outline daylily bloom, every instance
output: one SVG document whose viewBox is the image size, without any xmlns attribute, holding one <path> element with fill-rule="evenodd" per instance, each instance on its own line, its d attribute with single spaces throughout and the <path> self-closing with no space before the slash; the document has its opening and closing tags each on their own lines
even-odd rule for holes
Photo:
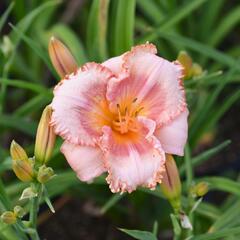
<svg viewBox="0 0 240 240">
<path fill-rule="evenodd" d="M 120 56 L 112 58 L 101 64 L 93 63 L 87 63 L 72 74 L 66 76 L 54 89 L 54 97 L 51 105 L 53 110 L 51 123 L 54 127 L 55 133 L 59 135 L 65 140 L 61 149 L 71 167 L 82 181 L 90 181 L 104 172 L 108 172 L 107 181 L 112 192 L 133 192 L 139 185 L 153 189 L 161 182 L 165 161 L 165 153 L 183 155 L 183 150 L 187 137 L 187 119 L 188 113 L 184 89 L 182 85 L 183 67 L 177 62 L 170 62 L 156 55 L 157 51 L 154 45 L 148 43 L 134 47 L 129 51 Z"/>
</svg>

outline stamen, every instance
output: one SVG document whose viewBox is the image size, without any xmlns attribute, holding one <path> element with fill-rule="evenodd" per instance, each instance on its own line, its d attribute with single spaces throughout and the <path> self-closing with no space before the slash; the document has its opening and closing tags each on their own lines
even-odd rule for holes
<svg viewBox="0 0 240 240">
<path fill-rule="evenodd" d="M 135 113 L 135 117 L 137 117 L 140 112 L 145 108 L 143 107 L 139 108 Z"/>
<path fill-rule="evenodd" d="M 133 103 L 137 101 L 137 98 L 134 98 L 132 102 Z"/>
</svg>

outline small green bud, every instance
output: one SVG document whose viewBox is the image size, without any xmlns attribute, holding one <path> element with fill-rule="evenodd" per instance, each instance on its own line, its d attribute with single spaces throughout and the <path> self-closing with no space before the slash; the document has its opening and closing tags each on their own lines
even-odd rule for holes
<svg viewBox="0 0 240 240">
<path fill-rule="evenodd" d="M 26 213 L 25 210 L 20 206 L 18 205 L 14 207 L 14 213 L 18 218 L 22 218 Z"/>
<path fill-rule="evenodd" d="M 13 224 L 15 223 L 17 219 L 15 214 L 11 211 L 7 211 L 5 212 L 1 215 L 1 219 L 4 223 L 9 224 Z"/>
<path fill-rule="evenodd" d="M 12 159 L 12 168 L 15 174 L 20 180 L 24 182 L 28 182 L 33 180 L 33 163 L 28 157 L 24 149 L 17 143 L 13 140 L 10 147 L 10 152 Z"/>
<path fill-rule="evenodd" d="M 50 158 L 52 154 L 52 152 L 54 148 L 56 136 L 54 132 L 53 128 L 50 124 L 52 112 L 52 110 L 51 106 L 46 106 L 46 107 L 43 112 L 38 126 L 36 137 L 35 148 L 35 152 L 34 152 L 36 160 L 42 164 L 46 163 Z"/>
<path fill-rule="evenodd" d="M 191 70 L 191 75 L 194 76 L 198 76 L 202 75 L 203 71 L 202 67 L 200 67 L 202 66 L 196 63 L 194 63 Z"/>
<path fill-rule="evenodd" d="M 197 76 L 202 75 L 203 71 L 202 67 L 197 63 L 194 63 L 191 57 L 188 53 L 184 51 L 180 51 L 177 58 L 177 61 L 180 62 L 184 69 L 184 77 L 185 79 L 189 79 L 189 78 Z"/>
<path fill-rule="evenodd" d="M 39 169 L 37 177 L 37 180 L 41 183 L 45 183 L 49 181 L 54 175 L 54 171 L 51 167 L 47 167 L 44 165 L 42 165 Z"/>
<path fill-rule="evenodd" d="M 207 194 L 208 190 L 209 190 L 208 183 L 204 182 L 199 182 L 199 183 L 191 188 L 191 190 L 190 190 L 193 196 L 202 197 L 206 194 Z"/>
<path fill-rule="evenodd" d="M 30 199 L 36 197 L 37 197 L 37 193 L 32 187 L 28 187 L 24 189 L 21 196 L 19 200 Z"/>
<path fill-rule="evenodd" d="M 8 36 L 4 35 L 6 36 L 3 36 L 3 42 L 0 46 L 0 48 L 5 57 L 11 56 L 10 55 L 12 52 L 14 48 L 14 46 L 11 40 Z"/>
<path fill-rule="evenodd" d="M 184 69 L 184 74 L 185 78 L 189 78 L 190 76 L 192 65 L 193 64 L 192 59 L 186 51 L 180 51 L 178 55 L 177 59 L 182 65 Z"/>
</svg>

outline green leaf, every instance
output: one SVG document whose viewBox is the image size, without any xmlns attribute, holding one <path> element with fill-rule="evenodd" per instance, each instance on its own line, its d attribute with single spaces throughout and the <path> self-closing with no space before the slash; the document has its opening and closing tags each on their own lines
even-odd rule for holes
<svg viewBox="0 0 240 240">
<path fill-rule="evenodd" d="M 1 82 L 7 85 L 8 86 L 12 86 L 18 88 L 26 89 L 30 90 L 34 92 L 41 93 L 43 93 L 49 90 L 47 89 L 41 85 L 33 83 L 30 83 L 25 81 L 14 79 L 12 79 L 0 78 L 0 82 Z"/>
<path fill-rule="evenodd" d="M 16 26 L 19 30 L 20 32 L 25 33 L 26 30 L 30 27 L 33 22 L 34 19 L 45 10 L 49 8 L 54 7 L 62 1 L 56 0 L 53 1 L 49 1 L 44 3 L 35 9 L 33 10 L 20 21 L 19 22 Z M 20 39 L 19 35 L 17 34 L 13 31 L 10 35 L 11 40 L 17 45 Z"/>
<path fill-rule="evenodd" d="M 231 93 L 231 95 L 226 97 L 223 101 L 223 102 L 220 106 L 216 107 L 215 111 L 208 117 L 208 121 L 204 121 L 206 122 L 202 124 L 201 128 L 203 133 L 204 130 L 209 130 L 214 126 L 216 125 L 218 120 L 225 114 L 227 110 L 229 110 L 232 105 L 240 99 L 240 90 L 238 90 L 236 91 Z M 201 133 L 201 132 L 199 133 L 200 135 Z"/>
<path fill-rule="evenodd" d="M 199 27 L 200 31 L 197 31 L 199 36 L 200 36 L 200 39 L 205 42 L 208 41 L 209 37 L 211 37 L 211 34 L 214 34 L 214 28 L 216 24 L 216 20 L 219 15 L 220 11 L 222 7 L 225 2 L 225 0 L 217 0 L 213 1 L 207 1 L 204 5 L 202 11 L 201 20 L 199 24 Z"/>
<path fill-rule="evenodd" d="M 129 49 L 133 46 L 134 40 L 133 41 L 134 31 L 134 27 L 135 11 L 135 7 L 136 1 L 134 0 L 123 0 L 119 1 L 113 1 L 116 5 L 116 12 L 111 14 L 115 14 L 115 16 L 113 24 L 113 36 L 113 45 L 114 55 L 119 55 L 126 51 L 131 50 Z"/>
<path fill-rule="evenodd" d="M 24 116 L 22 117 L 26 116 L 34 111 L 39 111 L 40 113 L 41 108 L 42 108 L 50 102 L 52 98 L 52 93 L 48 92 L 49 93 L 41 94 L 37 95 L 37 96 L 32 98 L 28 101 L 15 110 L 14 115 L 15 116 L 19 117 Z"/>
<path fill-rule="evenodd" d="M 5 11 L 2 15 L 0 19 L 0 32 L 1 32 L 4 25 L 12 9 L 14 5 L 14 2 L 12 2 Z"/>
<path fill-rule="evenodd" d="M 196 156 L 191 159 L 192 165 L 192 167 L 195 167 L 199 165 L 218 153 L 223 149 L 228 146 L 231 142 L 230 140 L 227 140 L 223 142 L 215 147 L 212 148 L 207 150 L 200 154 Z M 179 169 L 180 174 L 184 174 L 185 169 L 186 167 L 184 163 Z"/>
<path fill-rule="evenodd" d="M 196 181 L 205 181 L 209 183 L 209 188 L 211 189 L 218 190 L 226 192 L 233 194 L 234 194 L 240 197 L 240 183 L 223 177 L 207 177 L 199 179 Z"/>
<path fill-rule="evenodd" d="M 240 201 L 238 201 L 231 206 L 220 216 L 219 217 L 210 228 L 209 231 L 210 232 L 215 232 L 225 228 L 228 228 L 228 224 L 232 222 L 236 222 L 240 215 Z"/>
<path fill-rule="evenodd" d="M 133 230 L 124 229 L 120 228 L 119 230 L 120 230 L 125 233 L 136 239 L 141 240 L 157 240 L 157 239 L 154 235 L 153 233 L 145 231 Z"/>
<path fill-rule="evenodd" d="M 240 66 L 238 62 L 233 58 L 207 45 L 201 43 L 192 39 L 184 37 L 180 35 L 171 33 L 159 32 L 158 33 L 159 37 L 163 38 L 173 43 L 174 44 L 181 44 L 185 47 L 201 54 L 227 66 L 235 68 L 239 71 L 240 71 Z"/>
<path fill-rule="evenodd" d="M 145 1 L 139 0 L 137 2 L 137 7 L 140 8 L 141 12 L 145 15 L 146 15 L 148 19 L 150 19 L 153 23 L 157 24 L 163 20 L 165 13 L 164 15 L 163 9 L 162 9 L 152 0 Z"/>
<path fill-rule="evenodd" d="M 223 17 L 217 28 L 213 31 L 209 40 L 209 44 L 212 46 L 217 46 L 231 30 L 235 25 L 239 23 L 240 19 L 240 7 L 236 7 L 238 8 L 233 9 L 228 15 Z"/>
<path fill-rule="evenodd" d="M 22 118 L 19 118 L 12 115 L 6 115 L 2 114 L 1 116 L 0 114 L 0 126 L 3 127 L 7 127 L 16 129 L 24 133 L 34 137 L 37 126 L 37 123 L 35 122 L 30 122 Z"/>
<path fill-rule="evenodd" d="M 198 207 L 196 210 L 196 214 L 197 213 L 203 216 L 215 221 L 216 220 L 218 219 L 221 214 L 221 212 L 218 208 L 211 204 L 206 202 L 202 202 Z"/>
<path fill-rule="evenodd" d="M 231 78 L 235 72 L 235 68 L 233 68 L 226 77 L 222 78 L 219 84 L 211 94 L 209 94 L 204 103 L 198 111 L 199 112 L 195 112 L 195 116 L 191 119 L 190 125 L 191 124 L 189 136 L 189 142 L 194 146 L 205 130 L 204 125 L 205 122 L 208 118 L 208 114 L 211 113 L 211 109 L 216 105 L 214 105 L 219 95 L 224 88 L 227 83 Z"/>
<path fill-rule="evenodd" d="M 90 57 L 93 60 L 102 61 L 106 59 L 108 55 L 107 51 L 107 47 L 106 36 L 107 32 L 108 16 L 109 0 L 94 0 L 91 6 L 91 8 L 88 20 L 87 33 L 87 46 Z"/>
<path fill-rule="evenodd" d="M 192 237 L 188 240 L 216 240 L 214 239 L 218 240 L 222 238 L 223 237 L 228 237 L 229 235 L 233 235 L 240 236 L 236 234 L 240 234 L 240 227 L 235 227 L 237 228 L 230 228 L 225 230 L 221 230 L 215 233 L 208 233 L 193 237 Z"/>
<path fill-rule="evenodd" d="M 173 14 L 164 20 L 162 24 L 159 25 L 159 27 L 153 29 L 151 33 L 147 34 L 138 41 L 139 42 L 144 43 L 147 41 L 153 41 L 158 38 L 160 33 L 165 32 L 174 26 L 179 22 L 185 18 L 189 15 L 195 10 L 199 8 L 206 0 L 195 0 L 188 2 L 179 8 L 177 8 L 177 11 Z"/>
<path fill-rule="evenodd" d="M 105 204 L 101 207 L 100 211 L 103 215 L 104 214 L 112 207 L 123 198 L 126 194 L 113 194 Z"/>
<path fill-rule="evenodd" d="M 181 232 L 181 228 L 180 226 L 177 218 L 176 215 L 172 214 L 170 214 L 171 219 L 173 227 L 174 235 L 176 236 L 180 236 Z"/>
<path fill-rule="evenodd" d="M 16 33 L 17 35 L 18 33 L 19 37 L 23 39 L 29 47 L 31 47 L 34 52 L 41 58 L 48 68 L 52 73 L 56 77 L 54 78 L 59 79 L 59 77 L 53 67 L 49 59 L 47 52 L 42 49 L 40 45 L 35 42 L 30 38 L 28 37 L 16 27 L 11 24 L 10 25 Z"/>
</svg>

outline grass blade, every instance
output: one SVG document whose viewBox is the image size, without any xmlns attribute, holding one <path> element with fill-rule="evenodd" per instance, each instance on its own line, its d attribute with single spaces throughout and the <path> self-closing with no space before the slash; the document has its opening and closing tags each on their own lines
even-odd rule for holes
<svg viewBox="0 0 240 240">
<path fill-rule="evenodd" d="M 227 16 L 223 17 L 217 28 L 213 31 L 209 40 L 209 44 L 212 46 L 217 46 L 231 30 L 235 25 L 239 23 L 240 19 L 240 7 L 238 7 L 230 11 L 230 12 Z"/>
<path fill-rule="evenodd" d="M 205 177 L 207 178 L 202 178 L 201 181 L 205 181 L 209 183 L 209 188 L 211 189 L 218 190 L 230 193 L 240 197 L 240 183 L 223 177 Z"/>
<path fill-rule="evenodd" d="M 100 211 L 103 215 L 104 214 L 112 207 L 118 202 L 126 195 L 124 194 L 115 194 L 113 195 L 112 195 L 108 201 L 102 206 Z"/>
<path fill-rule="evenodd" d="M 195 10 L 199 8 L 206 0 L 194 0 L 189 2 L 188 2 L 181 7 L 177 9 L 177 11 L 169 17 L 161 24 L 156 28 L 152 30 L 152 32 L 147 34 L 138 41 L 139 42 L 144 43 L 147 41 L 153 41 L 159 37 L 159 34 L 168 30 L 174 26 L 182 20 L 189 15 Z"/>
<path fill-rule="evenodd" d="M 153 233 L 145 231 L 134 230 L 124 229 L 120 228 L 122 229 L 118 229 L 125 233 L 134 238 L 134 239 L 143 240 L 157 240 L 156 236 Z"/>
<path fill-rule="evenodd" d="M 119 55 L 126 51 L 128 51 L 133 45 L 134 26 L 135 12 L 135 4 L 136 4 L 135 0 L 123 0 L 119 1 L 114 2 L 117 4 L 116 13 L 114 24 L 113 41 L 114 49 L 114 55 Z"/>
<path fill-rule="evenodd" d="M 209 233 L 200 235 L 195 237 L 192 237 L 188 240 L 217 240 L 223 237 L 226 237 L 230 235 L 230 236 L 233 235 L 240 236 L 236 234 L 240 234 L 240 227 L 235 227 L 237 228 L 231 228 L 224 230 L 219 231 L 215 233 Z"/>
<path fill-rule="evenodd" d="M 12 2 L 8 7 L 3 14 L 0 19 L 0 32 L 1 32 L 4 25 L 7 20 L 8 17 L 13 8 L 14 4 L 14 2 Z"/>
<path fill-rule="evenodd" d="M 226 140 L 217 146 L 207 150 L 197 156 L 192 158 L 192 167 L 195 167 L 206 161 L 211 157 L 218 153 L 223 149 L 228 146 L 231 142 L 230 140 Z M 180 174 L 183 175 L 185 172 L 186 167 L 184 163 L 179 169 Z"/>
<path fill-rule="evenodd" d="M 107 30 L 108 16 L 109 0 L 94 0 L 91 6 L 90 14 L 88 19 L 87 36 L 87 45 L 90 58 L 92 60 L 102 61 L 106 59 L 108 55 L 107 50 L 106 38 Z"/>
<path fill-rule="evenodd" d="M 2 127 L 6 127 L 16 129 L 26 134 L 34 137 L 36 132 L 37 124 L 36 122 L 30 122 L 22 118 L 20 118 L 10 115 L 2 115 L 4 114 L 0 115 L 0 126 Z"/>
<path fill-rule="evenodd" d="M 30 48 L 41 58 L 48 68 L 52 73 L 55 77 L 57 79 L 59 79 L 59 77 L 53 67 L 51 63 L 47 54 L 47 51 L 43 51 L 39 45 L 30 38 L 28 37 L 16 27 L 11 24 L 10 25 L 19 37 L 23 39 Z"/>
</svg>

